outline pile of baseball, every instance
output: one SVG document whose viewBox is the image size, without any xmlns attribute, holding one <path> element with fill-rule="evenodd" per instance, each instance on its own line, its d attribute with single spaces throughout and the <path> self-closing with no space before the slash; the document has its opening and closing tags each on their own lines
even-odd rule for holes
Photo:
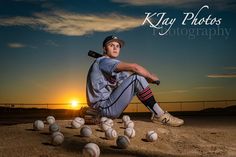
<svg viewBox="0 0 236 157">
<path fill-rule="evenodd" d="M 113 120 L 109 118 L 105 117 L 102 117 L 100 120 L 100 128 L 103 129 L 101 130 L 105 132 L 105 138 L 109 140 L 113 140 L 113 139 L 117 138 L 117 134 L 116 130 L 112 128 L 114 124 Z"/>
<path fill-rule="evenodd" d="M 36 131 L 43 131 L 45 127 L 45 124 L 48 125 L 49 125 L 49 132 L 51 136 L 51 144 L 55 146 L 60 145 L 62 144 L 64 140 L 64 136 L 60 131 L 60 127 L 56 122 L 55 118 L 52 116 L 48 116 L 46 117 L 46 121 L 45 123 L 41 120 L 36 120 L 33 124 L 33 129 Z"/>
<path fill-rule="evenodd" d="M 104 138 L 108 140 L 115 140 L 117 147 L 121 149 L 127 149 L 129 146 L 132 139 L 135 138 L 136 133 L 134 128 L 135 126 L 134 122 L 132 121 L 128 115 L 124 115 L 122 118 L 122 122 L 124 126 L 124 132 L 122 135 L 118 135 L 117 131 L 113 128 L 114 124 L 113 120 L 109 118 L 105 117 L 101 117 L 99 126 L 102 132 L 104 132 Z M 36 120 L 33 124 L 33 129 L 37 131 L 41 131 L 45 129 L 45 125 L 48 125 L 49 131 L 51 135 L 51 144 L 55 146 L 60 145 L 63 143 L 64 139 L 64 135 L 62 134 L 60 126 L 57 124 L 55 118 L 52 116 L 47 116 L 45 123 L 41 120 Z M 71 122 L 70 124 L 72 129 L 79 129 L 80 135 L 81 137 L 88 138 L 92 136 L 93 132 L 90 126 L 84 125 L 85 124 L 85 120 L 83 118 L 79 117 L 75 117 Z M 85 156 L 94 157 L 99 157 L 100 155 L 100 150 L 99 146 L 95 143 L 88 142 L 84 147 L 82 152 L 84 157 Z M 158 134 L 154 131 L 150 131 L 146 132 L 146 141 L 151 142 L 155 142 L 158 138 Z"/>
</svg>

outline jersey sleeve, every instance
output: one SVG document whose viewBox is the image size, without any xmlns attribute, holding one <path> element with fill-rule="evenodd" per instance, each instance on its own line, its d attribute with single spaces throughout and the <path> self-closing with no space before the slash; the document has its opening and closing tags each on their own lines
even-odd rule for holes
<svg viewBox="0 0 236 157">
<path fill-rule="evenodd" d="M 103 58 L 100 62 L 99 66 L 101 71 L 102 71 L 108 74 L 113 75 L 115 72 L 116 67 L 120 62 L 119 60 L 108 58 Z"/>
</svg>

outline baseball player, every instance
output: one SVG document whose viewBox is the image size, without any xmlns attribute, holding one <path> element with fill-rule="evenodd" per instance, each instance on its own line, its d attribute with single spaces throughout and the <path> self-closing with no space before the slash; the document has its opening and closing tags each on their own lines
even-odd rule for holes
<svg viewBox="0 0 236 157">
<path fill-rule="evenodd" d="M 87 77 L 86 93 L 88 105 L 95 111 L 97 111 L 100 116 L 104 116 L 112 118 L 118 118 L 126 108 L 129 104 L 134 96 L 136 95 L 139 99 L 152 113 L 151 121 L 156 122 L 160 122 L 172 126 L 180 126 L 184 124 L 183 120 L 173 116 L 170 113 L 163 111 L 156 101 L 148 84 L 154 82 L 159 81 L 159 78 L 155 75 L 151 73 L 142 66 L 135 63 L 131 63 L 123 62 L 117 59 L 120 54 L 120 50 L 124 45 L 124 41 L 115 36 L 112 35 L 105 38 L 103 42 L 103 56 L 96 59 L 89 69 Z"/>
</svg>

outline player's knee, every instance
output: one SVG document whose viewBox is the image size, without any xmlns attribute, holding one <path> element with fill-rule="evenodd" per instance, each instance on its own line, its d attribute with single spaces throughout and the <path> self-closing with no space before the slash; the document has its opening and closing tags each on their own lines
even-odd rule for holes
<svg viewBox="0 0 236 157">
<path fill-rule="evenodd" d="M 134 74 L 136 75 L 136 79 L 140 81 L 140 82 L 147 83 L 148 83 L 146 79 L 144 79 L 146 78 L 140 75 Z"/>
<path fill-rule="evenodd" d="M 142 80 L 146 80 L 143 76 L 139 75 L 137 75 L 137 79 Z"/>
</svg>

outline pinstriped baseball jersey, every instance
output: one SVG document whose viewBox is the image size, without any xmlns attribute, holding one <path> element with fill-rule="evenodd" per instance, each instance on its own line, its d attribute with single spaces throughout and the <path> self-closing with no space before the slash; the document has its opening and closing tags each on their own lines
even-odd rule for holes
<svg viewBox="0 0 236 157">
<path fill-rule="evenodd" d="M 130 74 L 127 72 L 115 72 L 116 67 L 120 62 L 119 60 L 110 58 L 103 56 L 104 57 L 97 58 L 91 66 L 88 72 L 87 79 L 86 94 L 88 105 L 92 106 L 96 108 L 97 108 L 99 104 L 98 102 L 108 99 L 113 90 L 123 82 L 123 80 L 127 78 Z"/>
</svg>

